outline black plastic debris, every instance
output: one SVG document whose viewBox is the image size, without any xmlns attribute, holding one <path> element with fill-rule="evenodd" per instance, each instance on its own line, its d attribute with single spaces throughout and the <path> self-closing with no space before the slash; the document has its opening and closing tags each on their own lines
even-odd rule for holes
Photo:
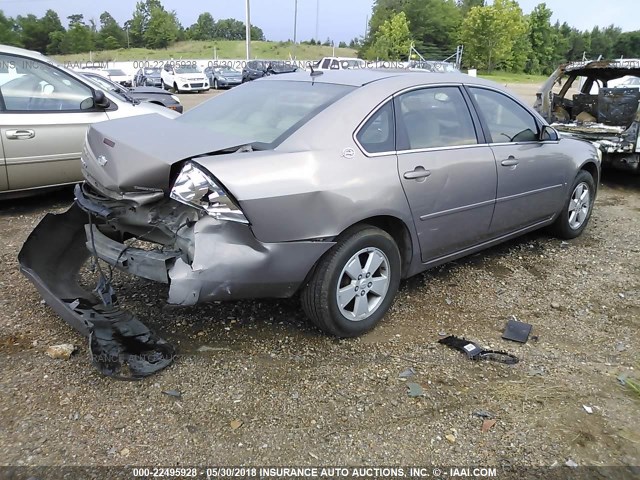
<svg viewBox="0 0 640 480">
<path fill-rule="evenodd" d="M 182 397 L 182 393 L 174 389 L 173 389 L 171 390 L 162 391 L 162 393 L 175 398 L 177 399 L 181 399 Z"/>
<path fill-rule="evenodd" d="M 467 340 L 463 338 L 459 338 L 454 336 L 449 336 L 439 340 L 437 342 L 464 353 L 470 360 L 488 360 L 508 364 L 515 364 L 519 362 L 519 360 L 516 356 L 506 352 L 489 350 L 485 349 L 476 343 Z"/>
<path fill-rule="evenodd" d="M 20 251 L 18 258 L 21 270 L 36 287 L 48 305 L 70 325 L 89 339 L 92 363 L 102 374 L 119 379 L 135 380 L 151 375 L 170 365 L 175 357 L 174 348 L 143 324 L 136 316 L 120 307 L 104 275 L 96 291 L 90 292 L 81 287 L 78 281 L 79 272 L 90 255 L 86 245 L 87 240 L 85 229 L 88 215 L 75 204 L 66 212 L 58 215 L 48 214 L 30 235 Z"/>
<path fill-rule="evenodd" d="M 532 325 L 524 322 L 521 322 L 513 318 L 508 320 L 506 327 L 502 336 L 503 339 L 517 342 L 522 343 L 526 343 L 528 339 L 530 333 L 532 329 Z"/>
</svg>

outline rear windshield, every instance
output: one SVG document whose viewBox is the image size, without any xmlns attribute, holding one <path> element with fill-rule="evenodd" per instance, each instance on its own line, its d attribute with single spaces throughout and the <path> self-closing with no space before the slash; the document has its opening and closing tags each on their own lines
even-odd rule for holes
<svg viewBox="0 0 640 480">
<path fill-rule="evenodd" d="M 306 82 L 288 81 L 255 81 L 233 89 L 209 100 L 190 110 L 175 120 L 189 123 L 204 127 L 218 133 L 235 136 L 241 131 L 243 138 L 249 139 L 256 148 L 274 148 L 321 111 L 354 89 L 355 87 L 342 85 Z"/>
</svg>

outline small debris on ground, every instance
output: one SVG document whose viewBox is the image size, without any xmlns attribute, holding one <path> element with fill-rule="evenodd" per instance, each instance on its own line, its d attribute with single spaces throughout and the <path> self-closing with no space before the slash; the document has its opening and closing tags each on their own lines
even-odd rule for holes
<svg viewBox="0 0 640 480">
<path fill-rule="evenodd" d="M 180 399 L 182 398 L 182 393 L 176 390 L 165 390 L 167 391 L 162 391 L 162 393 L 175 398 Z"/>
<path fill-rule="evenodd" d="M 593 408 L 591 406 L 583 405 L 584 410 L 589 414 L 593 414 Z"/>
<path fill-rule="evenodd" d="M 578 467 L 578 464 L 574 461 L 572 459 L 568 459 L 565 463 L 566 466 L 571 468 L 575 468 Z"/>
<path fill-rule="evenodd" d="M 408 395 L 413 398 L 422 396 L 424 395 L 424 391 L 421 385 L 418 384 L 413 382 L 410 382 L 406 384 L 406 385 L 408 389 Z"/>
<path fill-rule="evenodd" d="M 409 378 L 413 376 L 415 376 L 416 373 L 414 369 L 410 367 L 399 373 L 399 378 Z"/>
<path fill-rule="evenodd" d="M 123 457 L 128 457 L 130 454 L 130 450 L 128 448 L 124 448 L 120 451 L 120 455 Z"/>
<path fill-rule="evenodd" d="M 486 433 L 487 432 L 497 423 L 497 420 L 493 419 L 486 419 L 485 421 L 484 419 L 481 429 L 482 433 Z"/>
<path fill-rule="evenodd" d="M 234 420 L 230 422 L 230 426 L 232 430 L 236 430 L 240 428 L 243 424 L 244 423 L 240 420 Z"/>
<path fill-rule="evenodd" d="M 452 434 L 448 434 L 444 437 L 451 443 L 455 443 L 456 439 L 456 437 Z"/>
<path fill-rule="evenodd" d="M 45 352 L 45 354 L 51 358 L 55 359 L 59 359 L 68 360 L 75 350 L 75 346 L 71 344 L 60 344 L 58 345 L 49 346 Z"/>
<path fill-rule="evenodd" d="M 477 410 L 479 411 L 474 411 L 473 414 L 475 416 L 486 419 L 490 419 L 494 418 L 494 415 L 490 412 L 486 410 Z"/>
<path fill-rule="evenodd" d="M 552 302 L 551 305 L 552 308 L 555 309 L 560 309 L 561 305 L 557 302 Z"/>
</svg>

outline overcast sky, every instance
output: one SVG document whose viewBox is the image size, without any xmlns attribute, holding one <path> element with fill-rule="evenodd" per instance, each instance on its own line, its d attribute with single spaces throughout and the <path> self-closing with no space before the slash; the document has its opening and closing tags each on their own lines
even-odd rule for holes
<svg viewBox="0 0 640 480">
<path fill-rule="evenodd" d="M 372 0 L 298 0 L 298 41 L 315 37 L 316 27 L 316 8 L 319 1 L 319 37 L 323 40 L 329 37 L 336 41 L 346 41 L 364 34 L 366 22 L 371 13 Z M 571 25 L 581 29 L 590 29 L 595 25 L 605 26 L 614 24 L 627 31 L 640 29 L 640 0 L 547 0 L 546 5 L 554 11 L 553 20 L 567 21 Z M 0 9 L 8 16 L 25 15 L 31 13 L 41 17 L 47 9 L 53 9 L 59 14 L 64 24 L 68 15 L 80 13 L 87 19 L 93 18 L 97 21 L 101 13 L 106 10 L 113 15 L 120 24 L 130 18 L 137 0 L 0 0 Z M 271 40 L 285 40 L 293 37 L 294 13 L 294 0 L 251 0 L 251 21 L 263 29 L 267 38 Z M 196 21 L 198 15 L 204 11 L 209 11 L 215 19 L 233 17 L 244 21 L 245 9 L 245 0 L 161 0 L 167 10 L 175 10 L 183 26 L 187 27 Z M 541 0 L 519 0 L 524 13 L 529 13 Z"/>
</svg>

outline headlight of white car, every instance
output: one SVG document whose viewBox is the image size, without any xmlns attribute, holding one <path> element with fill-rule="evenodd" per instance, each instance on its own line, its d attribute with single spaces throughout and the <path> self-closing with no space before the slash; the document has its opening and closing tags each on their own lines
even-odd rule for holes
<svg viewBox="0 0 640 480">
<path fill-rule="evenodd" d="M 216 219 L 233 221 L 243 223 L 249 223 L 241 210 L 233 201 L 225 190 L 216 183 L 209 173 L 204 170 L 193 162 L 187 162 L 184 166 L 176 179 L 170 193 L 170 198 L 202 210 Z"/>
</svg>

